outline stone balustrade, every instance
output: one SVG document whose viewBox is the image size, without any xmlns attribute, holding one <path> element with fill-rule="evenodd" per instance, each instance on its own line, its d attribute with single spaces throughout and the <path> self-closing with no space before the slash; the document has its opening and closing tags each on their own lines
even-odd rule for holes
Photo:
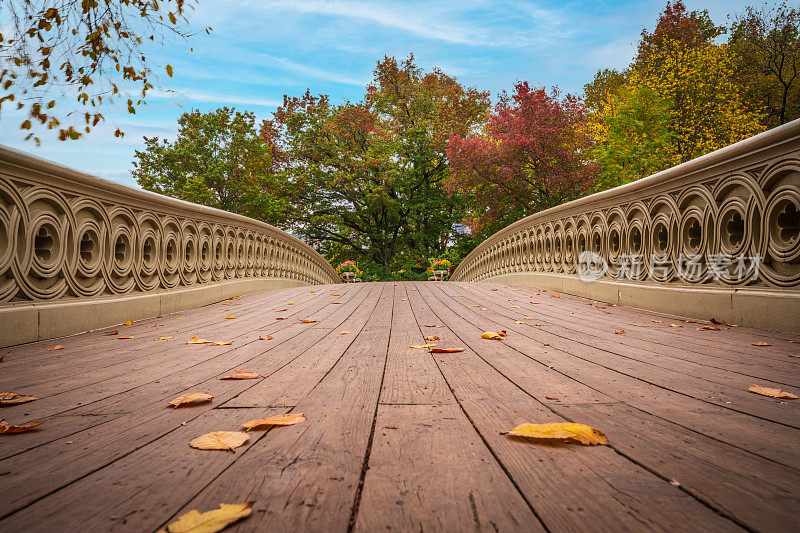
<svg viewBox="0 0 800 533">
<path fill-rule="evenodd" d="M 712 318 L 785 331 L 800 331 L 800 119 L 694 160 L 624 186 L 594 194 L 529 216 L 499 231 L 473 250 L 453 272 L 452 281 L 495 281 L 551 288 L 600 300 L 688 316 Z"/>
<path fill-rule="evenodd" d="M 179 310 L 255 290 L 300 285 L 339 283 L 339 277 L 329 263 L 306 243 L 270 225 L 246 217 L 115 184 L 0 146 L 0 345 L 53 337 L 144 317 Z"/>
</svg>

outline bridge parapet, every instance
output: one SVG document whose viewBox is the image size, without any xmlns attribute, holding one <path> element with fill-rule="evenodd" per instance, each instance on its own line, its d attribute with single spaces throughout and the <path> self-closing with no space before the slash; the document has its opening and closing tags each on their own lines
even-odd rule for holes
<svg viewBox="0 0 800 533">
<path fill-rule="evenodd" d="M 178 310 L 257 290 L 309 284 L 338 283 L 340 278 L 330 264 L 306 243 L 270 225 L 246 217 L 144 191 L 125 187 L 0 146 L 0 346 L 63 335 Z"/>
<path fill-rule="evenodd" d="M 595 194 L 531 215 L 494 234 L 469 254 L 453 273 L 452 281 L 495 281 L 555 289 L 595 299 L 685 316 L 711 318 L 782 331 L 800 331 L 800 119 L 746 140 L 630 184 Z"/>
</svg>

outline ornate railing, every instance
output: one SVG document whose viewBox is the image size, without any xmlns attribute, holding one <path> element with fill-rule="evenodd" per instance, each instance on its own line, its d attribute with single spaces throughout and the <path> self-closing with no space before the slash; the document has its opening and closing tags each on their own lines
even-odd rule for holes
<svg viewBox="0 0 800 533">
<path fill-rule="evenodd" d="M 304 242 L 270 225 L 242 216 L 115 184 L 0 146 L 0 302 L 19 307 L 19 303 L 66 302 L 111 296 L 118 297 L 200 287 L 240 280 L 288 280 L 295 284 L 339 283 L 339 277 L 326 260 Z"/>
<path fill-rule="evenodd" d="M 527 280 L 550 281 L 550 285 L 581 287 L 577 292 L 590 297 L 602 289 L 585 286 L 593 280 L 631 286 L 697 288 L 735 288 L 739 290 L 782 289 L 782 297 L 797 296 L 800 283 L 800 124 L 798 120 L 641 180 L 558 206 L 518 221 L 485 240 L 462 261 L 451 278 L 455 281 L 512 280 L 515 275 L 535 274 Z M 576 278 L 586 283 L 566 283 L 556 278 Z"/>
</svg>

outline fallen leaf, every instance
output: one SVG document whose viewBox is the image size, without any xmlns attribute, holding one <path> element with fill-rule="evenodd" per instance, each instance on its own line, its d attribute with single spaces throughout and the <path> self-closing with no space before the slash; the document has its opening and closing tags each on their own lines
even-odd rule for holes
<svg viewBox="0 0 800 533">
<path fill-rule="evenodd" d="M 481 305 L 477 304 L 472 304 L 474 305 L 470 305 L 467 307 L 481 307 Z"/>
<path fill-rule="evenodd" d="M 118 330 L 115 330 L 111 331 L 105 332 L 105 335 L 116 335 L 120 332 Z"/>
<path fill-rule="evenodd" d="M 401 301 L 408 301 L 408 298 L 402 298 Z"/>
<path fill-rule="evenodd" d="M 285 317 L 276 317 L 276 320 L 284 320 L 287 318 Z"/>
<path fill-rule="evenodd" d="M 677 324 L 670 324 L 670 327 L 676 328 L 680 328 L 684 326 L 683 325 Z"/>
<path fill-rule="evenodd" d="M 797 395 L 787 392 L 777 388 L 772 388 L 760 386 L 753 384 L 748 390 L 757 394 L 766 396 L 774 398 L 785 399 L 796 399 L 799 397 Z"/>
<path fill-rule="evenodd" d="M 9 354 L 11 352 L 6 352 L 8 353 L 5 353 L 1 355 L 0 356 L 0 362 L 2 362 L 5 356 Z"/>
<path fill-rule="evenodd" d="M 424 340 L 427 341 L 435 341 L 440 339 L 441 338 L 437 335 L 434 335 L 430 336 L 426 336 Z"/>
<path fill-rule="evenodd" d="M 752 342 L 754 343 L 750 343 L 754 346 L 772 346 L 772 344 L 764 342 Z"/>
<path fill-rule="evenodd" d="M 134 321 L 131 321 L 129 320 L 122 323 L 124 325 L 133 325 L 134 323 Z"/>
<path fill-rule="evenodd" d="M 343 335 L 351 334 L 351 331 L 347 330 L 343 330 L 345 331 L 341 331 L 340 334 Z"/>
<path fill-rule="evenodd" d="M 557 397 L 546 396 L 546 399 L 551 400 L 559 400 L 559 398 Z"/>
<path fill-rule="evenodd" d="M 679 487 L 681 486 L 681 483 L 678 481 L 674 479 L 673 479 L 669 482 L 672 486 Z"/>
<path fill-rule="evenodd" d="M 226 316 L 225 319 L 235 319 L 236 317 L 236 316 L 231 314 L 231 315 Z"/>
<path fill-rule="evenodd" d="M 426 324 L 425 327 L 440 327 L 440 326 L 433 324 Z"/>
<path fill-rule="evenodd" d="M 651 322 L 656 323 L 662 323 L 664 322 L 660 320 L 656 320 L 655 319 L 651 320 Z"/>
<path fill-rule="evenodd" d="M 599 431 L 594 429 L 587 425 L 574 423 L 550 423 L 538 424 L 524 423 L 519 425 L 511 431 L 502 433 L 503 434 L 534 439 L 540 439 L 555 440 L 565 442 L 576 442 L 585 445 L 607 445 L 608 441 L 605 435 Z"/>
<path fill-rule="evenodd" d="M 488 311 L 488 308 L 482 307 L 481 310 L 484 311 Z"/>
<path fill-rule="evenodd" d="M 260 336 L 259 335 L 258 340 L 272 340 L 273 338 L 274 337 L 267 335 L 269 336 Z"/>
<path fill-rule="evenodd" d="M 515 321 L 515 324 L 524 325 L 527 323 L 523 321 Z"/>
<path fill-rule="evenodd" d="M 516 305 L 512 305 L 512 306 L 509 307 L 515 309 L 516 309 L 520 307 L 521 306 Z"/>
<path fill-rule="evenodd" d="M 713 331 L 718 331 L 721 329 L 715 326 L 705 325 L 704 326 L 698 327 L 698 331 L 710 330 Z"/>
<path fill-rule="evenodd" d="M 36 400 L 36 397 L 28 395 L 20 395 L 16 393 L 10 392 L 0 392 L 0 406 L 15 405 L 25 403 Z"/>
<path fill-rule="evenodd" d="M 410 348 L 414 349 L 418 349 L 435 347 L 437 345 L 433 343 L 426 343 L 428 344 L 411 345 Z"/>
<path fill-rule="evenodd" d="M 618 330 L 620 331 L 615 331 L 615 334 L 620 335 L 625 334 L 625 331 L 623 330 Z"/>
<path fill-rule="evenodd" d="M 175 338 L 172 336 L 163 336 L 155 339 L 156 341 L 165 340 L 169 340 Z"/>
<path fill-rule="evenodd" d="M 274 311 L 279 312 L 285 312 L 289 310 L 287 309 L 277 309 Z"/>
<path fill-rule="evenodd" d="M 342 302 L 332 302 L 332 304 L 342 304 Z"/>
<path fill-rule="evenodd" d="M 541 304 L 541 302 L 529 302 L 532 304 Z"/>
<path fill-rule="evenodd" d="M 389 298 L 387 297 L 382 297 L 379 299 L 386 300 Z"/>
<path fill-rule="evenodd" d="M 242 425 L 246 431 L 250 431 L 262 429 L 267 429 L 273 426 L 286 426 L 301 423 L 307 421 L 303 413 L 292 414 L 280 415 L 248 421 Z"/>
<path fill-rule="evenodd" d="M 224 346 L 231 345 L 232 343 L 232 341 L 211 341 L 210 344 L 218 346 Z"/>
<path fill-rule="evenodd" d="M 526 316 L 522 318 L 525 318 L 523 319 L 530 320 L 534 320 L 535 318 L 536 317 Z"/>
<path fill-rule="evenodd" d="M 9 424 L 4 420 L 0 420 L 0 434 L 8 434 L 21 433 L 29 431 L 33 429 L 47 421 L 45 420 L 17 426 Z"/>
<path fill-rule="evenodd" d="M 188 393 L 178 397 L 169 402 L 170 404 L 177 408 L 183 405 L 197 404 L 213 400 L 213 396 L 206 393 L 198 392 Z"/>
<path fill-rule="evenodd" d="M 195 337 L 193 337 L 185 342 L 188 344 L 205 344 L 209 342 L 209 341 Z"/>
<path fill-rule="evenodd" d="M 458 348 L 433 348 L 428 352 L 431 353 L 457 353 L 462 352 L 466 349 L 460 347 Z"/>
<path fill-rule="evenodd" d="M 249 435 L 243 432 L 221 431 L 214 431 L 195 438 L 190 441 L 189 445 L 194 448 L 205 450 L 223 450 L 234 451 L 235 448 L 241 446 L 249 440 Z"/>
<path fill-rule="evenodd" d="M 800 344 L 800 341 L 796 340 L 789 340 L 788 342 L 792 343 L 796 343 Z"/>
<path fill-rule="evenodd" d="M 314 323 L 318 322 L 315 320 L 303 319 L 299 321 L 302 323 Z"/>
<path fill-rule="evenodd" d="M 294 302 L 288 302 L 288 305 L 295 305 Z"/>
<path fill-rule="evenodd" d="M 240 370 L 235 370 L 235 374 L 224 376 L 218 379 L 222 380 L 235 380 L 256 379 L 260 377 L 260 375 L 256 373 L 248 371 Z"/>
<path fill-rule="evenodd" d="M 693 320 L 689 319 L 690 320 L 685 320 L 686 323 L 697 323 L 697 320 Z"/>
<path fill-rule="evenodd" d="M 330 296 L 337 297 L 341 296 L 341 294 L 335 293 L 331 293 Z"/>
<path fill-rule="evenodd" d="M 131 336 L 119 336 L 118 339 L 123 340 L 132 339 L 135 337 Z"/>
<path fill-rule="evenodd" d="M 487 331 L 483 333 L 482 332 L 481 337 L 482 339 L 491 340 L 502 340 L 502 335 L 497 332 Z"/>
<path fill-rule="evenodd" d="M 182 319 L 186 319 L 186 317 L 177 317 L 176 319 L 180 320 Z"/>
<path fill-rule="evenodd" d="M 551 295 L 552 298 L 561 298 L 560 296 L 556 295 Z"/>
<path fill-rule="evenodd" d="M 252 511 L 252 502 L 240 504 L 226 504 L 222 503 L 218 509 L 201 513 L 195 510 L 192 510 L 182 515 L 175 521 L 167 525 L 165 529 L 162 530 L 158 533 L 215 533 L 225 528 L 229 525 L 250 515 Z"/>
<path fill-rule="evenodd" d="M 57 345 L 49 349 L 46 350 L 49 351 L 60 350 L 65 349 L 65 347 L 61 345 Z"/>
</svg>

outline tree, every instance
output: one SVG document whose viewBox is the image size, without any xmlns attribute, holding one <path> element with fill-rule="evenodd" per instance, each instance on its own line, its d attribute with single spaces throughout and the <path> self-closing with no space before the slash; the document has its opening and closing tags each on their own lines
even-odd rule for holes
<svg viewBox="0 0 800 533">
<path fill-rule="evenodd" d="M 544 88 L 533 88 L 526 82 L 517 82 L 513 95 L 501 94 L 483 135 L 451 136 L 447 153 L 451 163 L 451 178 L 448 185 L 450 191 L 470 190 L 473 201 L 469 221 L 477 231 L 486 231 L 501 227 L 530 214 L 575 198 L 592 189 L 597 179 L 597 165 L 587 160 L 592 138 L 587 132 L 586 109 L 578 99 L 570 95 L 561 97 L 557 88 L 548 93 Z"/>
<path fill-rule="evenodd" d="M 401 62 L 387 57 L 377 63 L 372 81 L 362 102 L 333 105 L 327 96 L 284 97 L 284 103 L 262 127 L 262 134 L 292 186 L 292 226 L 309 241 L 335 243 L 350 249 L 357 259 L 373 261 L 387 274 L 401 260 L 410 261 L 442 252 L 458 237 L 456 224 L 463 216 L 463 202 L 458 195 L 450 196 L 443 191 L 442 183 L 449 172 L 445 152 L 450 133 L 464 134 L 481 123 L 489 108 L 488 93 L 464 87 L 437 68 L 427 73 L 416 66 L 412 56 Z"/>
<path fill-rule="evenodd" d="M 771 7 L 764 5 L 760 10 L 748 6 L 744 13 L 733 17 L 729 42 L 736 59 L 736 75 L 740 85 L 748 89 L 748 102 L 755 111 L 764 114 L 764 123 L 768 128 L 780 125 L 800 117 L 800 8 L 789 6 L 784 2 Z"/>
<path fill-rule="evenodd" d="M 676 163 L 672 147 L 673 133 L 669 130 L 672 110 L 670 103 L 660 98 L 652 89 L 645 87 L 631 87 L 621 89 L 618 95 L 612 95 L 608 102 L 613 110 L 604 115 L 604 132 L 592 152 L 595 158 L 601 166 L 601 171 L 598 186 L 599 190 L 615 187 L 647 176 L 669 167 Z"/>
<path fill-rule="evenodd" d="M 275 224 L 282 222 L 286 214 L 287 201 L 282 197 L 285 186 L 274 173 L 269 147 L 263 143 L 255 125 L 255 114 L 243 113 L 225 107 L 209 113 L 193 112 L 184 114 L 179 118 L 177 138 L 174 142 L 145 137 L 145 150 L 135 152 L 133 176 L 143 188 L 162 194 L 248 216 Z"/>
<path fill-rule="evenodd" d="M 0 0 L 0 108 L 12 106 L 28 115 L 20 125 L 20 129 L 32 131 L 27 138 L 35 138 L 34 128 L 56 130 L 61 140 L 77 139 L 105 119 L 99 109 L 105 103 L 124 99 L 131 114 L 143 103 L 148 91 L 153 88 L 156 77 L 143 45 L 146 41 L 162 42 L 169 36 L 189 36 L 182 26 L 195 0 L 166 0 L 159 2 L 148 0 L 55 0 Z M 75 104 L 69 110 L 57 111 L 65 106 L 59 101 L 65 97 L 75 98 Z M 172 77 L 172 66 L 166 65 L 166 73 Z"/>
</svg>

